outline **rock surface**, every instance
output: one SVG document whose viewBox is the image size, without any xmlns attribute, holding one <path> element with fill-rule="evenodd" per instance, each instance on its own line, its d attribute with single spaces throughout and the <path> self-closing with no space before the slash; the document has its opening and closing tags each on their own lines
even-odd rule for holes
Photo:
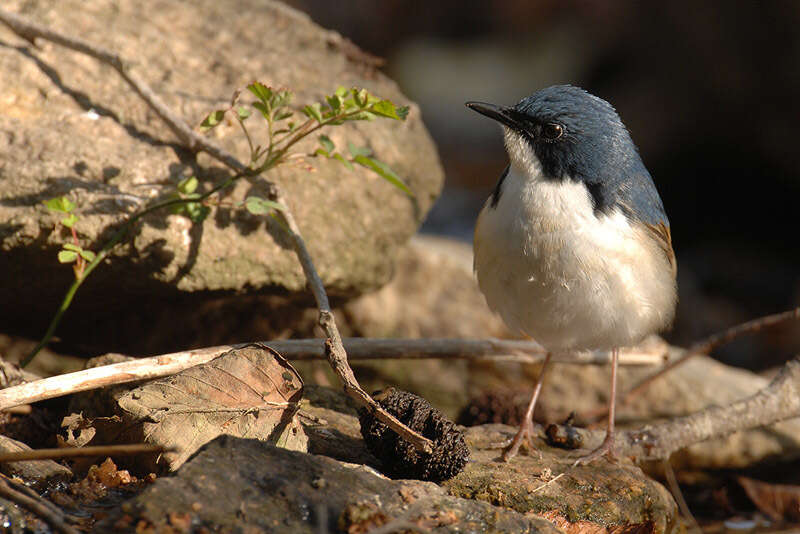
<svg viewBox="0 0 800 534">
<path fill-rule="evenodd" d="M 80 243 L 95 251 L 124 216 L 173 191 L 179 179 L 196 174 L 206 188 L 227 174 L 221 165 L 202 155 L 197 159 L 177 145 L 174 136 L 112 69 L 82 55 L 43 41 L 36 50 L 4 27 L 0 29 L 0 96 L 4 111 L 0 119 L 0 253 L 0 275 L 15 282 L 0 287 L 0 301 L 10 303 L 0 315 L 6 331 L 39 336 L 73 277 L 70 268 L 56 262 L 56 252 L 69 236 L 53 230 L 57 218 L 43 207 L 41 201 L 66 194 L 77 205 Z M 89 5 L 79 0 L 11 0 L 2 7 L 69 34 L 85 37 L 135 62 L 135 70 L 188 123 L 197 125 L 210 110 L 225 106 L 234 90 L 254 80 L 293 89 L 298 106 L 331 93 L 338 85 L 362 86 L 401 105 L 409 103 L 394 83 L 376 70 L 371 58 L 337 34 L 316 26 L 308 17 L 274 1 L 250 0 L 233 4 L 202 0 L 188 9 L 173 3 L 100 0 Z M 86 282 L 59 332 L 63 338 L 134 354 L 143 346 L 142 327 L 163 312 L 180 331 L 180 318 L 202 301 L 239 292 L 303 293 L 306 281 L 280 230 L 258 218 L 220 207 L 199 227 L 182 217 L 160 213 L 146 218 L 127 242 Z M 412 104 L 408 121 L 356 122 L 329 132 L 336 146 L 365 145 L 403 177 L 416 197 L 410 198 L 364 168 L 349 172 L 336 162 L 313 160 L 314 172 L 287 165 L 268 177 L 282 186 L 326 285 L 333 295 L 349 296 L 379 287 L 390 278 L 396 250 L 414 233 L 439 191 L 444 177 L 435 149 L 423 125 L 418 108 Z M 232 123 L 213 131 L 219 142 L 246 160 L 246 140 Z M 258 187 L 241 183 L 227 200 L 258 192 Z M 316 139 L 299 149 L 309 150 Z"/>
<path fill-rule="evenodd" d="M 221 436 L 204 447 L 172 477 L 160 479 L 136 498 L 124 504 L 96 527 L 96 531 L 132 532 L 149 531 L 164 532 L 180 523 L 219 532 L 240 532 L 259 531 L 276 533 L 363 532 L 395 520 L 425 527 L 431 533 L 470 532 L 521 532 L 556 534 L 561 531 L 546 520 L 492 506 L 486 503 L 451 496 L 442 488 L 433 483 L 414 481 L 391 481 L 365 466 L 339 462 L 326 457 L 283 450 L 252 440 Z"/>
<path fill-rule="evenodd" d="M 495 424 L 468 429 L 467 438 L 473 458 L 462 473 L 440 486 L 429 482 L 387 479 L 373 469 L 378 466 L 361 441 L 355 411 L 343 394 L 310 385 L 301 411 L 306 416 L 310 454 L 282 450 L 256 441 L 221 436 L 203 448 L 172 476 L 162 478 L 140 495 L 124 504 L 95 528 L 99 531 L 133 532 L 136 527 L 162 529 L 180 522 L 226 532 L 255 528 L 273 532 L 319 532 L 320 522 L 331 532 L 347 531 L 362 532 L 394 520 L 423 526 L 433 532 L 520 532 L 543 533 L 587 531 L 630 531 L 653 533 L 671 533 L 676 527 L 676 507 L 666 490 L 627 461 L 611 467 L 603 461 L 586 467 L 570 468 L 574 453 L 549 448 L 537 440 L 542 458 L 522 456 L 507 464 L 497 462 L 497 451 L 488 445 L 508 436 L 512 429 Z"/>
<path fill-rule="evenodd" d="M 627 460 L 612 464 L 603 460 L 586 465 L 573 467 L 574 460 L 586 451 L 574 452 L 551 447 L 538 437 L 532 441 L 536 451 L 528 455 L 519 455 L 506 464 L 500 461 L 500 449 L 495 445 L 513 437 L 516 429 L 501 425 L 483 425 L 469 428 L 466 437 L 472 451 L 472 460 L 463 472 L 444 484 L 452 495 L 480 500 L 523 513 L 546 517 L 568 531 L 588 527 L 614 529 L 635 532 L 662 533 L 671 532 L 676 528 L 678 519 L 677 506 L 668 491 L 660 484 L 650 479 L 637 467 Z"/>
</svg>

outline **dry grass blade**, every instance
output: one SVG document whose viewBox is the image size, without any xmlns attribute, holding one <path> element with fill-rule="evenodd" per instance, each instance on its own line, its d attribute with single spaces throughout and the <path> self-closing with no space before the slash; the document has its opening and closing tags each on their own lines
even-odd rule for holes
<svg viewBox="0 0 800 534">
<path fill-rule="evenodd" d="M 82 457 L 105 456 L 123 456 L 150 453 L 158 453 L 172 451 L 163 447 L 145 444 L 125 444 L 119 445 L 92 446 L 69 448 L 38 449 L 14 452 L 0 452 L 0 462 L 11 462 Z"/>
</svg>

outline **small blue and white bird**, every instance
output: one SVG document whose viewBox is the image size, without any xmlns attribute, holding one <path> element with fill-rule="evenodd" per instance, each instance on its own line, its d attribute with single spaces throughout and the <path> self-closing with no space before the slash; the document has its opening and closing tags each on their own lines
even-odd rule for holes
<svg viewBox="0 0 800 534">
<path fill-rule="evenodd" d="M 549 351 L 520 429 L 502 456 L 506 460 L 514 456 L 523 440 L 533 432 L 532 415 L 551 353 L 593 349 L 612 350 L 612 372 L 607 435 L 600 447 L 577 461 L 582 464 L 604 455 L 614 458 L 614 416 L 618 347 L 632 345 L 671 325 L 677 300 L 676 268 L 669 223 L 658 193 L 623 122 L 609 103 L 575 86 L 563 85 L 544 88 L 510 107 L 470 101 L 466 106 L 501 123 L 510 162 L 478 217 L 474 238 L 474 262 L 478 283 L 489 305 L 511 328 L 529 335 Z"/>
</svg>

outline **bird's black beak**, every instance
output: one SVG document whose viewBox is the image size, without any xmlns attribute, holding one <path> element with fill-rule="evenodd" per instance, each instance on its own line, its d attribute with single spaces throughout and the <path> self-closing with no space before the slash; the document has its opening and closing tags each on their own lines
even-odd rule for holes
<svg viewBox="0 0 800 534">
<path fill-rule="evenodd" d="M 465 106 L 479 113 L 495 120 L 515 130 L 522 130 L 523 128 L 519 121 L 514 118 L 516 114 L 512 108 L 479 102 L 467 102 Z"/>
</svg>

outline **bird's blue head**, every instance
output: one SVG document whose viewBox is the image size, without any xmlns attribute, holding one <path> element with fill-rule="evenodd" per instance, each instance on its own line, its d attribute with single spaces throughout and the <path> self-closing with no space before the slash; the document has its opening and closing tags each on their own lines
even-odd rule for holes
<svg viewBox="0 0 800 534">
<path fill-rule="evenodd" d="M 631 219 L 650 224 L 668 224 L 661 200 L 628 132 L 614 108 L 606 101 L 574 86 L 560 85 L 542 89 L 523 99 L 512 108 L 477 102 L 467 102 L 468 107 L 501 123 L 505 128 L 507 149 L 513 164 L 529 172 L 534 170 L 548 180 L 560 181 L 565 180 L 583 182 L 591 195 L 596 212 L 605 214 L 617 208 Z"/>
</svg>

